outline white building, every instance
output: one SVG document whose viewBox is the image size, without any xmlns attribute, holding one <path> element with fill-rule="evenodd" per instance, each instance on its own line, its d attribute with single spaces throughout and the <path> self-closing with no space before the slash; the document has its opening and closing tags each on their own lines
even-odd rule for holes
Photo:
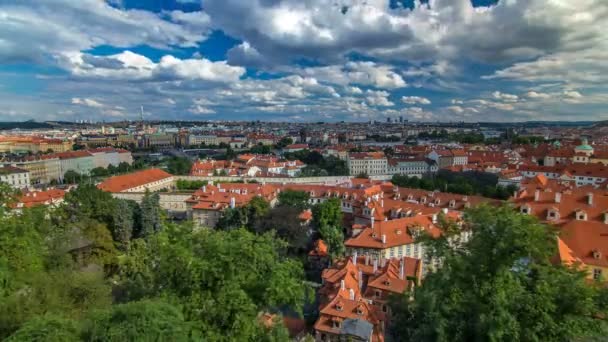
<svg viewBox="0 0 608 342">
<path fill-rule="evenodd" d="M 30 172 L 26 170 L 11 166 L 6 166 L 4 167 L 0 167 L 0 182 L 7 183 L 12 187 L 16 189 L 22 189 L 30 187 Z"/>
<path fill-rule="evenodd" d="M 363 173 L 370 175 L 385 175 L 388 171 L 388 162 L 384 152 L 364 152 L 362 153 L 350 153 L 346 160 L 350 175 L 357 175 Z"/>
</svg>

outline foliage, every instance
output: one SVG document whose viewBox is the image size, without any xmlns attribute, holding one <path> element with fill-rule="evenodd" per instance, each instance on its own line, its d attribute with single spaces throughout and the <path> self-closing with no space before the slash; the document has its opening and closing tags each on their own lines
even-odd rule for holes
<svg viewBox="0 0 608 342">
<path fill-rule="evenodd" d="M 293 144 L 293 139 L 290 137 L 283 137 L 276 145 L 275 147 L 278 149 L 281 149 L 289 145 Z"/>
<path fill-rule="evenodd" d="M 65 172 L 63 178 L 66 183 L 75 184 L 75 183 L 79 183 L 83 178 L 83 176 L 77 172 L 72 170 L 69 170 Z"/>
<path fill-rule="evenodd" d="M 121 273 L 121 279 L 127 293 L 148 297 L 165 295 L 173 297 L 182 307 L 182 311 L 186 320 L 196 322 L 209 340 L 220 341 L 247 340 L 260 332 L 256 317 L 259 311 L 270 307 L 287 306 L 299 311 L 305 296 L 305 288 L 302 282 L 303 275 L 302 266 L 295 260 L 282 260 L 280 251 L 285 248 L 285 243 L 278 240 L 271 234 L 257 235 L 242 229 L 228 231 L 204 230 L 195 230 L 169 225 L 165 229 L 152 236 L 147 243 L 132 245 L 133 251 L 124 261 Z"/>
<path fill-rule="evenodd" d="M 315 205 L 312 210 L 313 214 L 313 223 L 317 228 L 321 237 L 329 247 L 329 251 L 332 257 L 342 256 L 345 252 L 344 241 L 344 235 L 342 227 L 342 218 L 341 203 L 339 199 L 335 198 L 331 198 L 326 201 Z"/>
<path fill-rule="evenodd" d="M 157 232 L 161 229 L 161 222 L 162 210 L 160 206 L 160 195 L 157 193 L 152 193 L 146 189 L 146 192 L 143 197 L 140 205 L 141 211 L 141 228 L 140 232 L 141 236 L 146 237 L 151 235 Z"/>
<path fill-rule="evenodd" d="M 260 143 L 258 143 L 258 144 L 250 148 L 249 152 L 251 153 L 258 154 L 268 154 L 272 151 L 272 147 L 268 145 L 264 145 Z"/>
<path fill-rule="evenodd" d="M 192 164 L 191 160 L 185 157 L 173 157 L 168 159 L 166 163 L 168 172 L 174 175 L 185 175 L 189 174 L 190 170 L 191 170 Z"/>
<path fill-rule="evenodd" d="M 294 152 L 284 153 L 284 157 L 288 160 L 299 160 L 308 165 L 302 171 L 302 176 L 333 176 L 348 175 L 348 169 L 345 161 L 333 156 L 324 157 L 319 152 L 306 149 Z"/>
<path fill-rule="evenodd" d="M 404 175 L 394 175 L 391 180 L 393 184 L 401 187 L 418 188 L 432 191 L 435 190 L 466 195 L 481 195 L 486 197 L 504 200 L 508 199 L 516 189 L 514 186 L 505 187 L 498 185 L 498 177 L 494 174 L 483 172 L 472 171 L 464 172 L 454 172 L 446 170 L 441 170 L 435 175 L 426 175 L 421 178 Z"/>
<path fill-rule="evenodd" d="M 190 340 L 189 335 L 192 328 L 184 319 L 179 308 L 161 301 L 143 300 L 145 301 L 133 302 L 114 306 L 109 310 L 95 313 L 88 318 L 83 331 L 83 339 L 87 341 L 165 341 L 171 340 L 176 341 L 185 341 Z"/>
<path fill-rule="evenodd" d="M 309 193 L 303 191 L 299 191 L 287 189 L 280 192 L 278 196 L 279 205 L 284 206 L 289 206 L 294 207 L 300 210 L 303 210 L 309 206 L 308 202 L 310 198 Z"/>
<path fill-rule="evenodd" d="M 4 341 L 9 342 L 65 342 L 80 341 L 80 327 L 74 320 L 61 318 L 49 314 L 49 315 L 37 317 L 27 322 L 18 330 L 7 339 Z"/>
<path fill-rule="evenodd" d="M 176 182 L 176 186 L 178 190 L 196 190 L 200 189 L 204 186 L 207 185 L 207 181 L 191 180 L 193 181 L 178 179 Z"/>
<path fill-rule="evenodd" d="M 442 267 L 436 272 L 428 274 L 422 286 L 414 292 L 414 301 L 409 300 L 408 295 L 400 296 L 392 301 L 394 320 L 392 330 L 397 340 L 414 341 L 570 341 L 607 333 L 602 318 L 606 316 L 606 303 L 598 299 L 606 298 L 605 288 L 587 284 L 584 271 L 550 262 L 556 251 L 556 237 L 554 232 L 531 216 L 518 214 L 509 207 L 480 206 L 465 213 L 465 223 L 474 233 L 468 242 L 458 238 L 459 229 L 454 225 L 443 225 L 446 234 L 437 239 L 426 240 L 432 257 L 442 259 Z"/>
<path fill-rule="evenodd" d="M 285 341 L 286 331 L 281 324 L 269 329 L 259 324 L 258 313 L 281 309 L 300 311 L 307 295 L 303 279 L 303 268 L 299 261 L 286 257 L 287 243 L 276 238 L 273 232 L 258 235 L 239 228 L 229 232 L 203 230 L 195 232 L 190 224 L 175 225 L 165 222 L 158 205 L 158 194 L 147 193 L 141 205 L 132 201 L 118 200 L 90 185 L 83 185 L 67 194 L 65 204 L 57 208 L 35 207 L 0 215 L 0 340 L 23 341 L 145 341 L 167 340 L 186 341 Z M 251 223 L 268 216 L 269 204 L 257 197 L 242 211 Z"/>
<path fill-rule="evenodd" d="M 259 234 L 263 234 L 272 231 L 276 232 L 276 236 L 284 240 L 289 244 L 288 251 L 290 255 L 297 255 L 305 252 L 309 241 L 309 237 L 307 233 L 307 228 L 300 224 L 299 216 L 301 212 L 298 208 L 287 206 L 279 206 L 269 211 L 265 216 L 258 219 L 254 227 L 254 231 Z"/>
</svg>

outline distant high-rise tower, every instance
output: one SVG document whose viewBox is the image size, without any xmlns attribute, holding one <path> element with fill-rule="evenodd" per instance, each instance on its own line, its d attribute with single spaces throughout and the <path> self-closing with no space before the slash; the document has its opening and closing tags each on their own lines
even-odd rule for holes
<svg viewBox="0 0 608 342">
<path fill-rule="evenodd" d="M 402 123 L 403 123 L 403 116 L 400 116 L 399 118 L 399 122 Z"/>
</svg>

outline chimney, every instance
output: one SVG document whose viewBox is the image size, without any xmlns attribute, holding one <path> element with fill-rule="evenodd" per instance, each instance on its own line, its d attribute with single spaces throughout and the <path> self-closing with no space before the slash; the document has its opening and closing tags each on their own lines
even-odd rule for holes
<svg viewBox="0 0 608 342">
<path fill-rule="evenodd" d="M 230 208 L 234 209 L 235 207 L 235 199 L 236 198 L 232 197 L 230 199 Z"/>
<path fill-rule="evenodd" d="M 539 201 L 540 197 L 540 191 L 538 188 L 535 192 L 534 197 L 534 201 L 537 202 Z"/>
<path fill-rule="evenodd" d="M 354 265 L 357 265 L 357 260 L 358 254 L 357 256 L 357 251 L 354 251 L 352 259 Z"/>
<path fill-rule="evenodd" d="M 383 206 L 384 208 L 384 202 L 382 199 L 380 203 L 382 208 Z"/>
<path fill-rule="evenodd" d="M 382 243 L 385 244 L 386 244 L 386 235 L 384 234 L 383 233 L 381 239 L 382 237 Z"/>
<path fill-rule="evenodd" d="M 605 212 L 604 215 L 604 224 L 608 224 L 608 212 Z"/>
<path fill-rule="evenodd" d="M 353 289 L 349 289 L 349 299 L 353 301 L 355 300 L 355 293 Z"/>
<path fill-rule="evenodd" d="M 375 274 L 378 270 L 378 260 L 376 257 L 373 262 L 373 273 Z"/>
<path fill-rule="evenodd" d="M 561 192 L 556 192 L 555 195 L 555 203 L 561 203 L 561 196 L 562 196 Z"/>
<path fill-rule="evenodd" d="M 593 193 L 588 193 L 587 195 L 587 199 L 588 205 L 591 205 L 589 206 L 593 205 Z"/>
<path fill-rule="evenodd" d="M 432 217 L 432 222 L 433 224 L 437 223 L 437 214 L 433 214 Z"/>
<path fill-rule="evenodd" d="M 448 208 L 443 208 L 442 210 L 443 214 L 446 214 L 447 216 L 448 212 Z"/>
<path fill-rule="evenodd" d="M 205 184 L 202 188 L 202 190 L 205 194 L 206 192 L 206 186 Z"/>
<path fill-rule="evenodd" d="M 345 290 L 345 280 L 342 279 L 340 282 L 340 286 L 341 290 Z"/>
<path fill-rule="evenodd" d="M 374 222 L 375 220 L 373 216 L 373 214 L 370 219 L 371 221 L 371 227 L 373 230 L 374 226 Z"/>
<path fill-rule="evenodd" d="M 400 264 L 400 276 L 399 274 L 400 279 L 404 280 L 405 278 L 405 263 L 404 259 L 401 259 Z"/>
<path fill-rule="evenodd" d="M 359 290 L 362 291 L 363 281 L 363 274 L 362 270 L 359 270 L 358 275 L 358 282 Z"/>
</svg>

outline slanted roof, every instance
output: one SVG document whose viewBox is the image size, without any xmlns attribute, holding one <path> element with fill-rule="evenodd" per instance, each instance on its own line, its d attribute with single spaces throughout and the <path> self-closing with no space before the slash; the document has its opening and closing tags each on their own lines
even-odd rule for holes
<svg viewBox="0 0 608 342">
<path fill-rule="evenodd" d="M 359 319 L 354 319 L 348 318 L 343 321 L 341 329 L 341 334 L 356 337 L 363 340 L 369 340 L 372 334 L 373 329 L 373 325 L 365 320 Z"/>
</svg>

